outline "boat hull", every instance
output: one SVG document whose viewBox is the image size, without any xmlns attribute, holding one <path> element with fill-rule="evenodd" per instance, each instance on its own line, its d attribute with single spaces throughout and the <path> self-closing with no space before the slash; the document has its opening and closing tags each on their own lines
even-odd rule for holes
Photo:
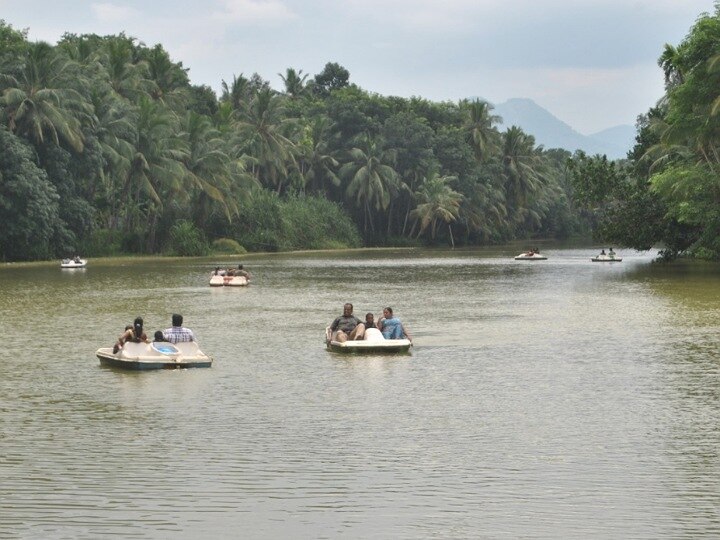
<svg viewBox="0 0 720 540">
<path fill-rule="evenodd" d="M 237 287 L 247 286 L 249 282 L 247 278 L 243 276 L 232 276 L 216 275 L 212 275 L 210 279 L 210 286 L 215 287 L 220 287 L 224 286 Z"/>
<path fill-rule="evenodd" d="M 327 349 L 333 352 L 347 354 L 388 354 L 409 353 L 411 343 L 407 340 L 385 340 L 389 343 L 379 344 L 368 344 L 361 340 L 357 341 L 352 341 L 340 342 L 332 341 L 327 344 Z M 392 343 L 394 342 L 403 342 L 401 343 Z"/>
<path fill-rule="evenodd" d="M 529 256 L 523 255 L 519 255 L 514 258 L 515 260 L 532 261 L 538 261 L 547 260 L 547 257 L 538 255 Z"/>
<path fill-rule="evenodd" d="M 593 262 L 621 262 L 623 258 L 613 257 L 615 258 L 609 257 L 595 257 L 590 259 Z"/>
<path fill-rule="evenodd" d="M 329 339 L 330 335 L 329 327 L 326 331 L 326 346 L 329 351 L 346 354 L 388 354 L 409 353 L 412 342 L 408 339 L 385 339 L 379 330 L 375 329 L 368 329 L 366 332 L 366 339 L 358 340 L 350 340 L 343 342 L 334 341 Z"/>
<path fill-rule="evenodd" d="M 69 269 L 80 268 L 85 268 L 87 264 L 87 260 L 85 260 L 81 259 L 80 262 L 76 262 L 73 260 L 63 260 L 61 263 L 61 268 Z"/>
<path fill-rule="evenodd" d="M 132 370 L 186 369 L 193 368 L 212 367 L 213 358 L 206 355 L 199 349 L 195 343 L 179 343 L 175 345 L 163 342 L 162 344 L 128 343 L 117 353 L 113 353 L 112 348 L 101 348 L 96 351 L 96 355 L 102 366 Z"/>
</svg>

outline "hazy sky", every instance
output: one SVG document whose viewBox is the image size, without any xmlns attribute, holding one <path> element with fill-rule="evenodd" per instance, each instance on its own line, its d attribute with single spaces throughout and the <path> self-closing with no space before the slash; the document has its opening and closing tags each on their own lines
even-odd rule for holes
<svg viewBox="0 0 720 540">
<path fill-rule="evenodd" d="M 645 112 L 663 95 L 663 76 L 656 62 L 666 42 L 677 46 L 702 12 L 714 12 L 713 0 L 203 0 L 135 0 L 96 2 L 81 0 L 0 0 L 0 18 L 17 29 L 29 29 L 29 39 L 56 42 L 63 33 L 94 33 L 104 35 L 124 32 L 149 46 L 161 43 L 175 61 L 183 61 L 193 84 L 206 84 L 218 91 L 222 80 L 231 81 L 234 75 L 258 73 L 276 89 L 283 88 L 279 74 L 291 67 L 313 77 L 329 62 L 337 62 L 349 70 L 351 81 L 369 92 L 407 97 L 420 96 L 437 102 L 479 96 L 497 104 L 513 97 L 528 97 L 585 135 L 620 124 L 634 124 L 637 115 Z"/>
</svg>

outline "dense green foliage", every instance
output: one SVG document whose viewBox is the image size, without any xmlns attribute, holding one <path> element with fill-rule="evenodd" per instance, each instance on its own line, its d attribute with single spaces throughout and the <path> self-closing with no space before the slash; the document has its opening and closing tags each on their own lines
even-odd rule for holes
<svg viewBox="0 0 720 540">
<path fill-rule="evenodd" d="M 658 62 L 665 74 L 666 93 L 657 106 L 639 119 L 637 143 L 627 163 L 613 164 L 599 157 L 575 156 L 571 163 L 572 181 L 577 201 L 596 223 L 596 234 L 616 244 L 642 249 L 663 245 L 662 255 L 668 260 L 683 255 L 720 261 L 720 4 L 716 4 L 714 14 L 702 14 L 679 47 L 667 45 Z"/>
<path fill-rule="evenodd" d="M 664 229 L 665 238 L 648 230 L 647 242 L 675 239 L 709 221 L 704 205 L 692 213 L 667 201 L 674 176 L 660 165 L 646 168 L 645 175 L 666 174 L 654 180 L 627 182 L 641 167 L 609 164 L 579 154 L 568 169 L 569 152 L 545 149 L 515 125 L 501 132 L 490 105 L 477 99 L 453 103 L 380 96 L 355 86 L 346 68 L 332 62 L 313 77 L 291 68 L 279 76 L 283 87 L 277 91 L 257 74 L 222 82 L 219 99 L 209 87 L 192 85 L 181 62 L 173 62 L 161 45 L 149 47 L 124 34 L 108 36 L 66 34 L 57 45 L 29 42 L 23 33 L 0 21 L 0 126 L 6 151 L 0 164 L 0 219 L 13 225 L 3 241 L 2 260 L 46 258 L 81 251 L 88 256 L 123 252 L 205 254 L 217 239 L 227 239 L 251 251 L 418 244 L 479 244 L 535 237 L 563 237 L 595 230 L 605 235 L 622 235 L 608 224 L 612 216 L 628 217 L 633 200 L 650 199 L 653 218 L 678 224 Z M 700 45 L 679 47 L 678 67 L 670 72 L 673 94 L 660 118 L 667 121 L 686 114 L 672 100 L 698 100 L 691 90 L 680 91 L 685 81 L 694 81 L 692 58 L 703 55 Z M 707 183 L 713 180 L 694 163 L 695 177 Z M 715 77 L 714 64 L 706 64 L 703 74 Z M 661 140 L 648 134 L 644 150 Z M 572 179 L 587 172 L 585 187 Z M 719 106 L 707 98 L 708 113 Z M 592 178 L 603 180 L 596 187 L 588 184 Z M 708 26 L 706 40 L 712 40 L 713 30 Z"/>
</svg>

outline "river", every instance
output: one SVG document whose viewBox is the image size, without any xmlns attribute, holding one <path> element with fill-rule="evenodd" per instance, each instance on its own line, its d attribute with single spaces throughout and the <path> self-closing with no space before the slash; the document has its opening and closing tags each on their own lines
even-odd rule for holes
<svg viewBox="0 0 720 540">
<path fill-rule="evenodd" d="M 720 317 L 720 266 L 700 263 L 653 264 L 654 252 L 619 251 L 622 263 L 590 263 L 599 249 L 546 248 L 547 261 L 515 262 L 511 248 L 463 250 L 387 250 L 259 255 L 238 258 L 90 260 L 85 270 L 61 270 L 58 264 L 0 265 L 0 538 L 519 538 L 691 538 L 720 536 L 720 362 L 718 328 Z M 94 350 L 110 345 L 136 315 L 144 317 L 148 333 L 168 326 L 173 312 L 182 313 L 204 351 L 216 359 L 211 369 L 127 373 L 99 366 Z M 349 300 L 360 318 L 391 305 L 414 335 L 411 355 L 350 357 L 325 351 L 322 331 Z M 247 288 L 212 288 L 207 285 L 211 268 L 241 262 L 254 274 Z"/>
</svg>

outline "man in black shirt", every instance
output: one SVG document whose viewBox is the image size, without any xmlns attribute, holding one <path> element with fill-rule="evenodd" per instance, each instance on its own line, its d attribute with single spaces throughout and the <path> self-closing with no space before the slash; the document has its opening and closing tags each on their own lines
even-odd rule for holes
<svg viewBox="0 0 720 540">
<path fill-rule="evenodd" d="M 339 342 L 344 342 L 349 339 L 352 340 L 359 340 L 364 338 L 365 324 L 361 322 L 358 318 L 353 315 L 353 305 L 350 303 L 345 303 L 343 309 L 343 315 L 334 320 L 330 327 L 331 331 L 331 340 Z"/>
</svg>

